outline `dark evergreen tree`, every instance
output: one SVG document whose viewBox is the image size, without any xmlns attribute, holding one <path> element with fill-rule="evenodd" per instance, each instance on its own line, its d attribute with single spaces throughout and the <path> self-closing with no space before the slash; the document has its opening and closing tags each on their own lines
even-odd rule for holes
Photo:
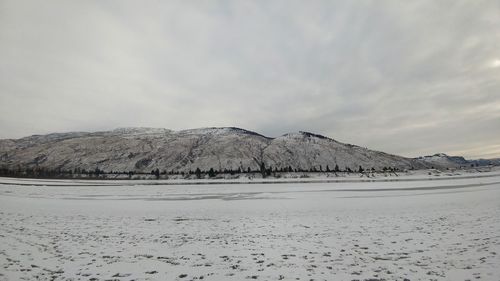
<svg viewBox="0 0 500 281">
<path fill-rule="evenodd" d="M 260 171 L 262 175 L 262 177 L 266 177 L 266 170 L 264 162 L 261 162 L 260 167 Z"/>
<path fill-rule="evenodd" d="M 266 176 L 270 176 L 272 172 L 272 167 L 270 166 L 269 168 L 265 170 L 266 172 Z"/>
<path fill-rule="evenodd" d="M 209 177 L 211 178 L 216 176 L 216 173 L 213 168 L 210 168 L 209 172 L 208 173 Z"/>
</svg>

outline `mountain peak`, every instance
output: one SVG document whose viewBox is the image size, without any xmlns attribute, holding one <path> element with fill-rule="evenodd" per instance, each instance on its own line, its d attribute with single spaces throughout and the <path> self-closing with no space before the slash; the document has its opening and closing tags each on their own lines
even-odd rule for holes
<svg viewBox="0 0 500 281">
<path fill-rule="evenodd" d="M 268 139 L 272 139 L 268 137 L 252 131 L 236 127 L 203 127 L 201 128 L 188 129 L 184 130 L 176 131 L 176 133 L 181 134 L 229 134 L 234 133 L 239 134 L 252 135 L 262 137 Z"/>
<path fill-rule="evenodd" d="M 281 136 L 283 137 L 300 138 L 314 138 L 318 139 L 335 141 L 334 139 L 327 137 L 323 135 L 313 133 L 305 131 L 297 131 L 299 132 L 287 133 Z"/>
<path fill-rule="evenodd" d="M 327 137 L 322 135 L 309 132 L 305 131 L 299 131 L 299 133 L 307 137 L 310 137 L 322 139 L 331 139 Z"/>
<path fill-rule="evenodd" d="M 155 134 L 168 133 L 173 131 L 168 129 L 163 128 L 145 127 L 121 127 L 110 131 L 114 133 L 125 134 Z"/>
</svg>

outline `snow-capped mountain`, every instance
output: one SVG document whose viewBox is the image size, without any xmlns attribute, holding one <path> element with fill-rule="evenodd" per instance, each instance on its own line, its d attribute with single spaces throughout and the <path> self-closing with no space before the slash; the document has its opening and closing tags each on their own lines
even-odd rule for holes
<svg viewBox="0 0 500 281">
<path fill-rule="evenodd" d="M 39 167 L 50 169 L 72 170 L 79 169 L 93 170 L 97 168 L 104 171 L 127 171 L 148 172 L 154 169 L 162 171 L 193 171 L 198 168 L 205 171 L 212 169 L 221 171 L 226 170 L 260 170 L 262 163 L 267 168 L 289 168 L 303 170 L 320 170 L 333 169 L 337 164 L 341 170 L 348 168 L 355 170 L 359 168 L 380 170 L 386 167 L 402 169 L 417 169 L 431 167 L 426 160 L 412 159 L 371 150 L 354 145 L 342 143 L 327 137 L 306 132 L 289 133 L 279 137 L 272 138 L 247 130 L 231 127 L 222 128 L 205 128 L 176 131 L 154 128 L 122 128 L 110 131 L 88 133 L 84 132 L 58 133 L 43 135 L 36 135 L 19 139 L 0 140 L 0 167 L 11 169 L 29 169 Z"/>
<path fill-rule="evenodd" d="M 437 154 L 415 158 L 417 160 L 425 162 L 437 168 L 456 168 L 472 166 L 487 166 L 489 165 L 496 166 L 500 165 L 500 159 L 496 158 L 492 159 L 476 159 L 468 160 L 461 156 L 450 156 L 446 154 L 442 153 L 437 153 Z"/>
<path fill-rule="evenodd" d="M 461 156 L 450 156 L 446 154 L 442 153 L 438 153 L 433 155 L 428 156 L 424 156 L 416 158 L 415 159 L 423 161 L 430 164 L 434 167 L 440 168 L 443 167 L 456 168 L 469 166 L 472 162 L 468 160 Z"/>
</svg>

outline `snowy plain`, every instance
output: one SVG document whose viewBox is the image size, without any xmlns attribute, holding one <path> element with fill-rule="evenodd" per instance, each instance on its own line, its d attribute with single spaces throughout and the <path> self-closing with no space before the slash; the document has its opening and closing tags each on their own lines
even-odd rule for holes
<svg viewBox="0 0 500 281">
<path fill-rule="evenodd" d="M 278 184 L 252 183 L 199 184 L 184 181 L 177 185 L 171 182 L 141 181 L 77 181 L 33 180 L 0 178 L 0 280 L 288 280 L 500 280 L 500 173 L 494 172 L 452 176 L 431 181 L 423 175 L 390 180 L 319 182 L 282 182 Z"/>
</svg>

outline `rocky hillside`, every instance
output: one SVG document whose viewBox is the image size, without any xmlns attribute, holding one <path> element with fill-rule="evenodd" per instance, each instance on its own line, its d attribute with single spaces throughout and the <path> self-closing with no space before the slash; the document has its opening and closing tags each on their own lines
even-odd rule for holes
<svg viewBox="0 0 500 281">
<path fill-rule="evenodd" d="M 224 128 L 207 128 L 177 131 L 152 128 L 125 128 L 109 131 L 89 133 L 85 132 L 59 133 L 44 135 L 36 135 L 19 139 L 0 140 L 0 168 L 23 169 L 40 168 L 70 170 L 80 169 L 93 170 L 97 168 L 104 171 L 125 171 L 148 172 L 156 168 L 162 171 L 193 171 L 198 168 L 207 172 L 211 167 L 215 170 L 259 170 L 262 164 L 267 168 L 289 168 L 303 170 L 326 170 L 327 166 L 332 170 L 337 164 L 341 170 L 348 168 L 356 171 L 360 165 L 365 169 L 373 168 L 380 170 L 387 166 L 402 169 L 417 169 L 431 167 L 428 163 L 420 160 L 402 157 L 339 142 L 327 137 L 306 132 L 290 133 L 273 139 L 241 128 L 226 127 Z"/>
<path fill-rule="evenodd" d="M 465 167 L 470 165 L 470 161 L 466 160 L 464 157 L 458 156 L 449 156 L 443 153 L 437 153 L 437 154 L 415 158 L 417 160 L 423 161 L 430 164 L 434 167 L 447 167 L 454 168 Z"/>
<path fill-rule="evenodd" d="M 415 158 L 415 160 L 421 161 L 426 163 L 436 168 L 459 168 L 470 167 L 487 166 L 489 165 L 496 166 L 500 165 L 500 159 L 497 158 L 493 159 L 478 159 L 468 160 L 461 156 L 450 156 L 446 154 L 442 153 L 437 153 L 437 154 Z"/>
</svg>

